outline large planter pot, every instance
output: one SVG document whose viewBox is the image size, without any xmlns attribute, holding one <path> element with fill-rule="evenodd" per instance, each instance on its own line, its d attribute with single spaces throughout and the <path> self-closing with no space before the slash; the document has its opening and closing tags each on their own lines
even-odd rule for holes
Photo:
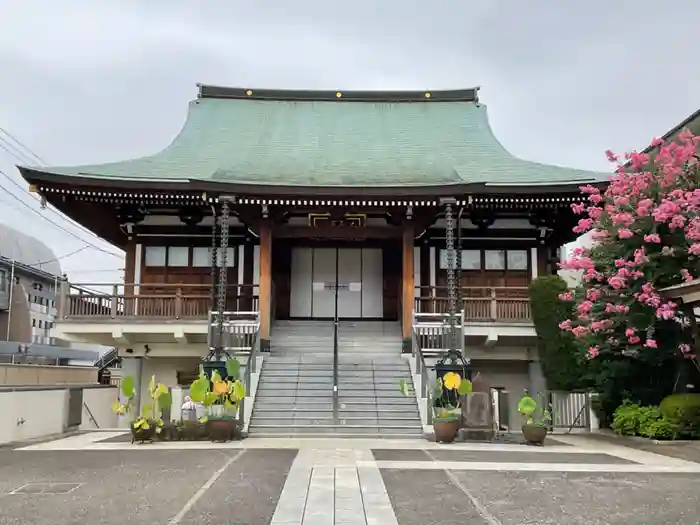
<svg viewBox="0 0 700 525">
<path fill-rule="evenodd" d="M 523 437 L 528 445 L 543 446 L 545 439 L 547 435 L 547 428 L 542 426 L 524 424 L 522 428 Z"/>
<path fill-rule="evenodd" d="M 132 425 L 131 423 L 132 442 L 133 443 L 137 441 L 141 443 L 148 441 L 152 441 L 155 436 L 157 427 L 155 421 L 149 421 L 149 426 L 147 429 L 141 428 L 135 428 L 132 422 Z"/>
<path fill-rule="evenodd" d="M 224 442 L 233 440 L 239 437 L 237 420 L 230 418 L 210 418 L 207 422 L 207 429 L 210 439 L 215 442 Z"/>
<path fill-rule="evenodd" d="M 436 442 L 445 443 L 452 443 L 455 439 L 461 423 L 460 419 L 456 419 L 454 420 L 434 420 L 433 425 Z"/>
</svg>

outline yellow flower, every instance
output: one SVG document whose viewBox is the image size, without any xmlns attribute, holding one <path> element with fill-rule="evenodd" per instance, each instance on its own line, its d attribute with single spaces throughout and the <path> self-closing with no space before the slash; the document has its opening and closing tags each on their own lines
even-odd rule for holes
<svg viewBox="0 0 700 525">
<path fill-rule="evenodd" d="M 214 383 L 213 388 L 214 393 L 218 395 L 226 394 L 228 391 L 228 384 L 224 381 L 218 381 Z"/>
<path fill-rule="evenodd" d="M 461 377 L 457 374 L 453 372 L 447 372 L 443 377 L 443 383 L 445 388 L 449 390 L 454 390 L 459 388 L 461 381 Z"/>
</svg>

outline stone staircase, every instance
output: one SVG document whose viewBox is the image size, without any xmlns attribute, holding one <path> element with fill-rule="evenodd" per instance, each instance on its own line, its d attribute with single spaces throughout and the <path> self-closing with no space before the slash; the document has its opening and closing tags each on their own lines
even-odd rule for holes
<svg viewBox="0 0 700 525">
<path fill-rule="evenodd" d="M 258 437 L 355 437 L 420 438 L 423 434 L 415 396 L 404 397 L 398 390 L 399 380 L 406 379 L 412 387 L 409 363 L 400 356 L 401 334 L 395 323 L 368 322 L 341 322 L 339 326 L 338 397 L 337 414 L 334 414 L 333 393 L 333 326 L 331 322 L 299 321 L 277 324 L 272 335 L 271 352 L 264 361 L 248 434 Z"/>
</svg>

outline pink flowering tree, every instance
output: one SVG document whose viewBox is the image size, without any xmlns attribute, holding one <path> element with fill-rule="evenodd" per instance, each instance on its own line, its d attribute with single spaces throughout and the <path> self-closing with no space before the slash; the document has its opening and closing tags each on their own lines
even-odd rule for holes
<svg viewBox="0 0 700 525">
<path fill-rule="evenodd" d="M 590 361 L 604 361 L 608 363 L 606 370 L 610 374 L 611 362 L 623 367 L 620 362 L 633 360 L 655 368 L 670 361 L 695 358 L 694 339 L 695 324 L 676 303 L 663 297 L 658 290 L 700 277 L 700 172 L 696 155 L 696 144 L 700 139 L 686 130 L 673 142 L 664 144 L 658 139 L 651 144 L 659 151 L 652 156 L 644 153 L 629 153 L 621 163 L 612 152 L 606 152 L 610 161 L 618 165 L 605 191 L 593 186 L 582 187 L 586 202 L 573 205 L 574 212 L 582 216 L 573 232 L 581 234 L 590 232 L 595 243 L 592 249 L 577 248 L 562 268 L 583 271 L 582 285 L 575 291 L 562 294 L 561 299 L 574 302 L 574 318 L 563 322 L 559 328 L 572 332 L 580 343 Z"/>
</svg>

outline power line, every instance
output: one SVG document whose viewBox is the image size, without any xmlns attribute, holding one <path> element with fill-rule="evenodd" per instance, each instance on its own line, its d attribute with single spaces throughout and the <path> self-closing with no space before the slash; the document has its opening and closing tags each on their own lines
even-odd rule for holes
<svg viewBox="0 0 700 525">
<path fill-rule="evenodd" d="M 85 246 L 61 256 L 51 259 L 34 263 L 29 266 L 34 266 L 46 264 L 52 262 L 56 262 L 60 260 L 71 256 L 81 252 L 90 247 L 89 246 Z"/>
<path fill-rule="evenodd" d="M 100 239 L 100 237 L 79 223 L 71 219 L 65 215 L 51 207 L 49 204 L 45 208 L 63 220 L 85 232 L 91 236 Z M 28 195 L 31 199 L 40 203 L 40 199 L 30 193 L 21 185 L 5 172 L 0 169 L 0 174 L 21 190 L 24 194 Z"/>
<path fill-rule="evenodd" d="M 33 164 L 34 162 L 32 159 L 25 155 L 18 149 L 1 136 L 0 137 L 0 147 L 5 151 L 14 157 L 18 159 L 29 164 Z"/>
<path fill-rule="evenodd" d="M 0 135 L 0 147 L 22 163 L 30 164 L 34 164 L 34 160 L 28 157 L 20 150 L 11 144 Z M 58 211 L 48 204 L 45 208 L 67 222 L 90 235 L 100 240 L 100 237 L 76 221 Z M 36 153 L 5 129 L 0 126 L 0 131 L 12 139 L 16 143 L 23 148 L 43 164 L 47 163 Z M 18 183 L 9 175 L 0 170 L 0 173 L 23 192 L 30 196 L 31 199 L 39 202 L 38 198 L 27 191 L 23 186 Z M 22 156 L 9 150 L 5 145 L 10 146 Z"/>
<path fill-rule="evenodd" d="M 52 220 L 33 208 L 14 194 L 8 190 L 9 189 L 0 183 L 0 188 L 9 196 L 43 219 L 55 226 L 55 227 L 68 234 L 87 245 L 97 250 L 121 259 L 123 257 L 108 250 L 102 248 L 82 238 L 78 235 L 53 221 Z M 7 176 L 4 172 L 0 171 L 0 174 Z"/>
<path fill-rule="evenodd" d="M 7 136 L 20 147 L 22 148 L 36 159 L 42 164 L 47 165 L 45 164 L 49 164 L 45 161 L 37 154 L 24 144 L 16 137 L 4 128 L 0 127 L 0 132 L 4 133 Z M 29 162 L 33 163 L 34 161 Z"/>
</svg>

